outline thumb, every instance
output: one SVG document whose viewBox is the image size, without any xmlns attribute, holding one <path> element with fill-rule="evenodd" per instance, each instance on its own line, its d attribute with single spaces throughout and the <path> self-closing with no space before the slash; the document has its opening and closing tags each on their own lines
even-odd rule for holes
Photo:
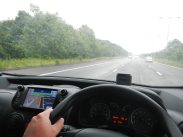
<svg viewBox="0 0 183 137">
<path fill-rule="evenodd" d="M 62 118 L 60 118 L 53 126 L 54 129 L 57 134 L 59 133 L 64 126 L 64 119 Z"/>
</svg>

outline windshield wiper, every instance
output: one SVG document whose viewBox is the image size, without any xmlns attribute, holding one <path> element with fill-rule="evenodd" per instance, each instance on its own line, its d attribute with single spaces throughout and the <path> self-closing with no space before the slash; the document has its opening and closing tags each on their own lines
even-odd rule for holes
<svg viewBox="0 0 183 137">
<path fill-rule="evenodd" d="M 0 72 L 0 76 L 4 75 L 15 76 L 37 76 L 35 75 L 26 75 L 22 74 L 12 73 Z"/>
</svg>

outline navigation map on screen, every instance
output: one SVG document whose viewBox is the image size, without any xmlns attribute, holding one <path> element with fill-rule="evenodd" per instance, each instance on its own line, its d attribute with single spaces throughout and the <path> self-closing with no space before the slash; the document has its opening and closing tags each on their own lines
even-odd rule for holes
<svg viewBox="0 0 183 137">
<path fill-rule="evenodd" d="M 48 108 L 53 107 L 54 102 L 57 94 L 58 92 L 58 90 L 54 89 L 47 89 L 33 88 L 29 88 L 27 94 L 27 95 L 24 102 L 23 106 L 29 108 L 41 109 L 45 109 Z"/>
</svg>

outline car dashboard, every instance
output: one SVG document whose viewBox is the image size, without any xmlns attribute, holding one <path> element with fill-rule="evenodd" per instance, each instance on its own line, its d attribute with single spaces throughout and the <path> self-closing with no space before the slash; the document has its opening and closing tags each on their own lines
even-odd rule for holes
<svg viewBox="0 0 183 137">
<path fill-rule="evenodd" d="M 124 98 L 120 98 L 117 96 L 112 96 L 104 95 L 102 96 L 93 96 L 75 104 L 72 108 L 70 108 L 66 114 L 65 119 L 65 125 L 71 125 L 77 128 L 100 128 L 104 129 L 113 130 L 119 132 L 125 133 L 130 136 L 142 136 L 146 137 L 155 136 L 165 136 L 161 129 L 163 125 L 161 125 L 161 119 L 157 116 L 153 110 L 149 108 L 141 100 L 137 101 L 140 103 L 134 103 L 135 98 L 129 99 Z M 6 137 L 17 137 L 22 135 L 26 128 L 32 117 L 43 111 L 46 107 L 41 109 L 37 109 L 33 107 L 23 107 L 25 97 L 21 99 L 22 103 L 21 107 L 16 107 L 13 102 L 14 102 L 20 88 L 20 85 L 24 87 L 31 87 L 45 89 L 58 89 L 59 93 L 66 92 L 68 93 L 63 96 L 59 96 L 58 100 L 54 103 L 53 107 L 54 107 L 63 100 L 68 97 L 78 92 L 82 89 L 93 85 L 106 84 L 115 84 L 114 82 L 106 81 L 98 81 L 94 80 L 70 78 L 36 77 L 14 77 L 4 76 L 0 78 L 0 130 L 0 134 Z M 183 92 L 183 88 L 159 88 L 147 87 L 132 85 L 131 87 L 145 94 L 151 98 L 164 108 L 165 108 L 180 129 L 181 131 L 183 128 L 182 124 L 183 122 L 183 99 L 179 97 Z M 173 91 L 178 94 L 172 94 Z"/>
</svg>

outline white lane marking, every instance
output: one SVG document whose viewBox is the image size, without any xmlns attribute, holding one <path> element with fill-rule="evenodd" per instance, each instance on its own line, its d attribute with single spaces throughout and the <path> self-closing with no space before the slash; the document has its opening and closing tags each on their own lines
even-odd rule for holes
<svg viewBox="0 0 183 137">
<path fill-rule="evenodd" d="M 38 76 L 44 76 L 58 73 L 69 71 L 80 69 L 84 68 L 93 67 L 94 66 L 101 65 L 109 63 L 110 62 L 106 62 L 104 63 L 99 63 L 91 65 L 79 67 L 68 69 L 58 71 L 52 72 L 41 74 Z"/>
<path fill-rule="evenodd" d="M 182 68 L 177 67 L 166 64 L 158 62 L 156 62 L 156 63 L 166 66 L 171 67 L 176 69 L 183 70 Z"/>
<path fill-rule="evenodd" d="M 117 70 L 118 69 L 114 69 L 113 72 L 116 72 Z"/>
<path fill-rule="evenodd" d="M 160 76 L 162 76 L 162 73 L 158 72 L 155 72 Z"/>
</svg>

